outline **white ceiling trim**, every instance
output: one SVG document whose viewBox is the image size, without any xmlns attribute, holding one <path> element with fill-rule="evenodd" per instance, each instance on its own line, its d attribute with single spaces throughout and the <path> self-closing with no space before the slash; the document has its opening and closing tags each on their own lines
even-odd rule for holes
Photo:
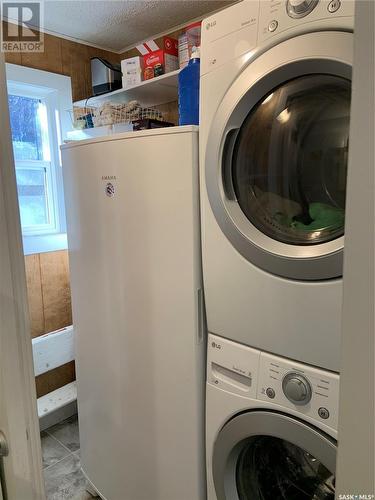
<svg viewBox="0 0 375 500">
<path fill-rule="evenodd" d="M 95 48 L 103 50 L 117 54 L 121 54 L 123 51 L 121 50 L 119 51 L 108 49 L 108 47 L 101 46 L 88 41 L 73 37 L 60 33 L 46 29 L 37 27 L 33 27 L 40 32 L 70 41 Z M 20 24 L 13 19 L 4 17 L 4 21 L 14 24 L 18 25 Z"/>
</svg>

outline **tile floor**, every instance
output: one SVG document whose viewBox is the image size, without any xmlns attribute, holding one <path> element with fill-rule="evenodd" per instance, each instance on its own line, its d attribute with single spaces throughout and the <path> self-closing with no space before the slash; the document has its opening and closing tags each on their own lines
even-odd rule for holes
<svg viewBox="0 0 375 500">
<path fill-rule="evenodd" d="M 86 481 L 81 471 L 80 464 L 80 447 L 78 421 L 77 416 L 74 416 L 46 430 L 41 433 L 43 464 L 47 500 L 92 500 L 93 498 L 85 489 L 86 485 Z"/>
</svg>

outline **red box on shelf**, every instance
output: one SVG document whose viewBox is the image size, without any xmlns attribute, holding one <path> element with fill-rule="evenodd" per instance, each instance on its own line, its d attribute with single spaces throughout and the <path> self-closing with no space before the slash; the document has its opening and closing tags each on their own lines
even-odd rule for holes
<svg viewBox="0 0 375 500">
<path fill-rule="evenodd" d="M 144 69 L 144 80 L 149 79 L 175 70 L 179 68 L 178 59 L 178 40 L 166 36 L 162 38 L 161 48 L 152 40 L 148 41 L 137 47 L 137 48 L 141 53 L 143 57 Z"/>
</svg>

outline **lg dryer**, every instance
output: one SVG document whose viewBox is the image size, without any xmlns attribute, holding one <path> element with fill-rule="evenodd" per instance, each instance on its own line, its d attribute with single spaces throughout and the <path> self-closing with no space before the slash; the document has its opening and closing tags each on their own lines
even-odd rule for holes
<svg viewBox="0 0 375 500">
<path fill-rule="evenodd" d="M 202 29 L 200 146 L 203 266 L 208 325 L 209 332 L 261 349 L 335 371 L 339 371 L 339 353 L 346 182 L 350 110 L 354 5 L 352 1 L 295 0 L 281 1 L 242 1 L 205 20 Z"/>
</svg>

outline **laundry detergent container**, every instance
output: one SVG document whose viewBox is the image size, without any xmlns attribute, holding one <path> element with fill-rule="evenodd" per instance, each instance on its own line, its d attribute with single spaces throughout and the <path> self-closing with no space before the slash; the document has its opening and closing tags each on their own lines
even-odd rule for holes
<svg viewBox="0 0 375 500">
<path fill-rule="evenodd" d="M 189 64 L 180 71 L 179 76 L 179 88 L 178 92 L 179 108 L 179 125 L 199 125 L 199 90 L 200 68 L 200 58 L 199 49 L 195 49 L 192 54 Z"/>
</svg>

